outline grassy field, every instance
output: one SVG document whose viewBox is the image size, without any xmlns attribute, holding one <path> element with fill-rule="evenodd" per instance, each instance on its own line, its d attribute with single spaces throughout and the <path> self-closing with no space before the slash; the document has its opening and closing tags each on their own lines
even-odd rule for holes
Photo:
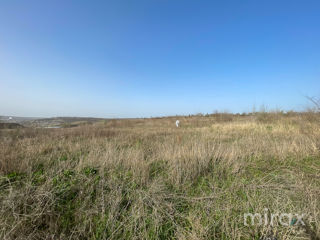
<svg viewBox="0 0 320 240">
<path fill-rule="evenodd" d="M 320 117 L 316 114 L 308 113 L 302 114 L 258 113 L 244 116 L 224 114 L 171 118 L 119 120 L 108 120 L 72 128 L 50 129 L 25 128 L 10 130 L 0 130 L 0 239 L 262 239 L 272 233 L 279 239 L 320 239 Z M 244 225 L 244 213 L 290 213 L 305 214 L 303 220 L 305 225 L 284 226 L 280 224 Z M 175 128 L 175 119 L 180 119 L 181 127 Z"/>
</svg>

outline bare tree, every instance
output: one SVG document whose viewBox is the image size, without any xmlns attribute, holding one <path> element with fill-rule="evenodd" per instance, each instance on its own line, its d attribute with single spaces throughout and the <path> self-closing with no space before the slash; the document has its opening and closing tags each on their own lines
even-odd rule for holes
<svg viewBox="0 0 320 240">
<path fill-rule="evenodd" d="M 315 108 L 316 111 L 319 112 L 320 112 L 320 100 L 319 98 L 306 96 L 306 98 L 314 104 Z"/>
</svg>

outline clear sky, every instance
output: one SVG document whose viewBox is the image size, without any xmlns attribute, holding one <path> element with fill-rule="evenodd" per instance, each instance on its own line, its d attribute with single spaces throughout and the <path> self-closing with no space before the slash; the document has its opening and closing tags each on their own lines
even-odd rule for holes
<svg viewBox="0 0 320 240">
<path fill-rule="evenodd" d="M 0 115 L 37 116 L 144 117 L 196 113 L 210 113 L 216 110 L 228 110 L 232 112 L 251 111 L 254 105 L 257 109 L 262 105 L 272 108 L 300 110 L 307 105 L 304 95 L 320 96 L 320 1 L 298 0 L 228 0 L 224 1 L 150 0 L 81 1 L 57 0 L 52 1 L 40 0 L 0 0 Z"/>
</svg>

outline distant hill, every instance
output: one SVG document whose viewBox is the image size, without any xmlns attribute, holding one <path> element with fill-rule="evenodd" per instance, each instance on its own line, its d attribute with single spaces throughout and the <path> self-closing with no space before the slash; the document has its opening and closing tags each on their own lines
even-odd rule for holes
<svg viewBox="0 0 320 240">
<path fill-rule="evenodd" d="M 21 123 L 30 121 L 34 120 L 39 119 L 41 118 L 31 117 L 24 117 L 8 116 L 0 116 L 0 122 L 17 123 Z"/>
<path fill-rule="evenodd" d="M 5 123 L 15 123 L 20 125 L 21 126 L 29 127 L 44 128 L 52 128 L 69 127 L 73 127 L 85 124 L 90 124 L 101 121 L 106 120 L 106 119 L 101 118 L 79 117 L 64 117 L 42 118 L 23 117 L 7 116 L 0 116 L 0 122 Z"/>
</svg>

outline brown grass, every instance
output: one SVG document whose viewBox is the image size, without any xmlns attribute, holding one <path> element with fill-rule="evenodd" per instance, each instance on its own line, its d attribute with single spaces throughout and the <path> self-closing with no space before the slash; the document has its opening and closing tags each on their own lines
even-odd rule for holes
<svg viewBox="0 0 320 240">
<path fill-rule="evenodd" d="M 0 130 L 0 239 L 258 239 L 270 230 L 274 232 L 282 239 L 316 239 L 320 234 L 320 138 L 319 115 L 315 114 L 268 114 L 264 113 L 244 116 L 227 114 L 203 116 L 179 117 L 181 128 L 176 128 L 174 124 L 176 118 L 113 120 L 67 129 L 34 129 Z M 264 207 L 273 212 L 305 213 L 307 226 L 301 228 L 276 226 L 271 229 L 264 226 L 243 226 L 243 214 L 249 212 L 263 212 Z"/>
</svg>

